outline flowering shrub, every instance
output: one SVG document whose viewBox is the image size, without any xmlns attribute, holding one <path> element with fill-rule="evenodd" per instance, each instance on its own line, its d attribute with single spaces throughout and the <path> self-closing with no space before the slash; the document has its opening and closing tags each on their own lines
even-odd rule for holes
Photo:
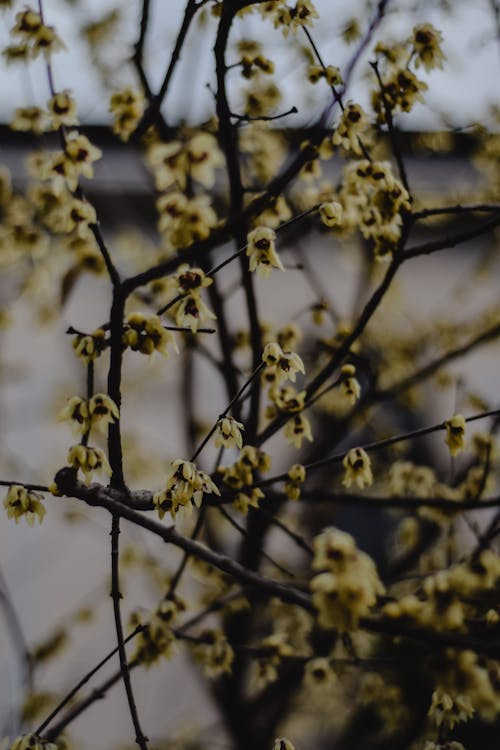
<svg viewBox="0 0 500 750">
<path fill-rule="evenodd" d="M 130 721 L 127 748 L 199 748 L 225 744 L 239 750 L 330 747 L 336 750 L 487 750 L 497 745 L 500 727 L 500 525 L 497 441 L 500 412 L 460 366 L 466 355 L 499 338 L 497 289 L 494 301 L 426 316 L 428 291 L 423 283 L 416 314 L 404 300 L 405 282 L 418 287 L 417 258 L 431 279 L 439 252 L 448 250 L 450 268 L 464 243 L 473 260 L 452 295 L 463 304 L 471 277 L 475 285 L 498 274 L 500 111 L 494 107 L 487 125 L 410 136 L 404 118 L 429 101 L 436 71 L 446 71 L 446 12 L 442 30 L 389 0 L 364 3 L 366 12 L 342 25 L 311 0 L 189 0 L 162 82 L 146 63 L 152 1 L 143 0 L 133 54 L 122 69 L 107 60 L 123 11 L 112 9 L 80 30 L 108 90 L 110 131 L 123 161 L 141 152 L 154 221 L 142 220 L 124 236 L 106 222 L 91 187 L 108 155 L 80 123 L 78 100 L 56 61 L 66 48 L 48 2 L 19 8 L 15 0 L 0 2 L 11 35 L 2 53 L 5 66 L 40 65 L 47 80 L 46 105 L 28 102 L 11 113 L 10 128 L 36 142 L 27 159 L 28 183 L 23 191 L 4 166 L 0 172 L 0 265 L 7 281 L 38 325 L 59 341 L 73 298 L 84 297 L 85 331 L 69 326 L 66 339 L 74 377 L 51 415 L 73 429 L 64 454 L 55 445 L 53 462 L 12 463 L 0 456 L 0 484 L 5 487 L 3 533 L 23 533 L 24 519 L 38 535 L 62 516 L 69 522 L 55 539 L 61 568 L 76 536 L 74 520 L 85 509 L 107 545 L 103 524 L 109 518 L 113 646 L 95 648 L 69 687 L 47 688 L 42 664 L 65 660 L 77 624 L 91 628 L 94 607 L 83 608 L 39 643 L 24 642 L 24 623 L 0 577 L 0 600 L 26 676 L 22 706 L 14 706 L 1 748 L 60 750 L 82 746 L 71 737 L 77 717 L 91 728 L 93 704 L 122 682 Z M 155 670 L 165 675 L 164 704 L 177 689 L 171 662 L 181 653 L 197 668 L 220 716 L 213 742 L 196 723 L 175 738 L 161 716 L 150 730 L 147 718 Z M 190 29 L 213 46 L 210 76 L 211 110 L 204 122 L 176 120 L 170 80 L 183 63 Z M 420 153 L 451 150 L 463 142 L 478 172 L 473 198 L 457 184 L 434 194 L 419 183 L 415 162 Z M 293 53 L 299 105 L 285 109 L 280 56 Z M 273 46 L 245 35 L 249 19 L 274 37 Z M 124 585 L 138 574 L 148 581 L 138 600 Z M 391 11 L 400 12 L 397 39 L 384 34 Z M 322 29 L 343 43 L 344 56 L 320 41 Z M 106 289 L 106 319 L 94 320 L 94 302 Z M 0 325 L 15 328 L 0 297 Z M 139 533 L 128 545 L 119 542 L 123 528 Z M 490 10 L 500 39 L 499 5 L 492 1 Z M 365 94 L 352 78 L 359 70 L 367 80 Z M 303 102 L 320 103 L 315 118 Z M 115 663 L 111 677 L 100 673 L 107 663 Z M 50 381 L 60 364 L 50 357 Z M 78 14 L 75 0 L 64 12 Z M 160 414 L 161 430 L 150 425 Z"/>
</svg>

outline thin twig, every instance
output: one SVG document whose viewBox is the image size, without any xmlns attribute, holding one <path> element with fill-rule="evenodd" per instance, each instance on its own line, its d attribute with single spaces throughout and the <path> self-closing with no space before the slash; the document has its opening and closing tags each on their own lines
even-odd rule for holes
<svg viewBox="0 0 500 750">
<path fill-rule="evenodd" d="M 382 449 L 398 443 L 424 436 L 446 429 L 446 420 L 428 427 L 422 428 L 405 433 L 397 435 L 381 440 L 365 444 L 359 447 L 368 452 Z M 348 449 L 339 453 L 321 459 L 306 465 L 305 466 L 306 471 L 309 472 L 324 466 L 342 462 L 351 449 Z M 479 413 L 466 418 L 467 423 L 486 418 L 500 415 L 500 409 L 496 409 Z M 275 482 L 286 480 L 289 477 L 287 473 L 282 474 L 259 481 L 253 486 L 260 487 L 269 485 Z"/>
<path fill-rule="evenodd" d="M 200 444 L 196 449 L 190 460 L 193 463 L 201 452 L 217 429 L 218 423 L 220 420 L 227 416 L 227 415 L 246 390 L 260 373 L 265 365 L 262 361 L 243 384 L 220 415 Z"/>
<path fill-rule="evenodd" d="M 114 513 L 112 517 L 111 542 L 111 595 L 113 602 L 113 606 L 115 625 L 117 640 L 117 647 L 120 664 L 120 670 L 126 693 L 131 717 L 136 735 L 135 740 L 138 746 L 143 750 L 148 750 L 148 739 L 144 734 L 141 727 L 134 695 L 131 682 L 129 666 L 125 649 L 125 644 L 121 619 L 120 604 L 121 595 L 119 585 L 119 549 L 120 517 Z"/>
</svg>

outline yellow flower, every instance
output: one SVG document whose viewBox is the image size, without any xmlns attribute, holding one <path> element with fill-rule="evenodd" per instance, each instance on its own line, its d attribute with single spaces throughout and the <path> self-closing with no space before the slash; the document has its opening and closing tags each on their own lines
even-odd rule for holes
<svg viewBox="0 0 500 750">
<path fill-rule="evenodd" d="M 253 484 L 253 471 L 263 472 L 268 472 L 271 467 L 271 457 L 263 451 L 250 445 L 245 445 L 241 450 L 239 458 L 233 465 L 225 467 L 219 467 L 218 472 L 222 477 L 224 483 L 233 489 L 239 489 Z"/>
<path fill-rule="evenodd" d="M 271 456 L 262 450 L 246 444 L 241 451 L 239 461 L 241 464 L 259 472 L 266 472 L 270 470 L 271 466 Z"/>
<path fill-rule="evenodd" d="M 61 411 L 58 416 L 58 421 L 63 421 L 68 420 L 72 422 L 74 430 L 83 434 L 86 433 L 89 427 L 89 411 L 87 402 L 81 398 L 76 396 L 69 399 L 67 404 Z"/>
<path fill-rule="evenodd" d="M 198 294 L 188 294 L 174 306 L 170 309 L 173 315 L 174 313 L 176 325 L 180 327 L 189 327 L 194 334 L 197 331 L 201 322 L 208 319 L 216 320 L 216 316 L 213 313 L 206 305 Z"/>
<path fill-rule="evenodd" d="M 361 32 L 359 24 L 359 20 L 354 16 L 342 29 L 342 38 L 346 44 L 350 44 L 360 38 Z"/>
<path fill-rule="evenodd" d="M 119 419 L 119 411 L 117 406 L 113 400 L 106 394 L 102 393 L 97 393 L 91 397 L 88 403 L 88 411 L 91 423 L 93 424 L 98 423 L 105 426 Z"/>
<path fill-rule="evenodd" d="M 134 654 L 134 659 L 147 667 L 153 664 L 161 657 L 169 658 L 172 655 L 175 643 L 175 636 L 168 622 L 162 616 L 160 607 L 147 622 L 142 623 L 141 618 L 136 615 L 133 619 L 132 626 L 144 625 L 143 629 L 138 636 L 135 641 L 136 646 Z"/>
<path fill-rule="evenodd" d="M 413 47 L 416 57 L 415 64 L 417 68 L 422 63 L 427 72 L 429 72 L 436 67 L 443 69 L 443 62 L 446 58 L 441 49 L 442 35 L 432 24 L 428 23 L 413 28 Z"/>
<path fill-rule="evenodd" d="M 285 438 L 289 444 L 298 449 L 300 449 L 303 440 L 306 439 L 312 442 L 313 440 L 310 423 L 307 417 L 304 414 L 300 413 L 295 415 L 285 424 L 284 433 Z"/>
<path fill-rule="evenodd" d="M 19 519 L 24 515 L 28 524 L 33 527 L 36 517 L 41 524 L 46 512 L 42 502 L 42 496 L 36 492 L 28 490 L 21 485 L 14 484 L 9 487 L 6 498 L 4 500 L 4 506 L 6 509 L 8 518 L 13 519 L 18 523 Z"/>
<path fill-rule="evenodd" d="M 205 642 L 192 645 L 191 651 L 195 661 L 201 664 L 206 675 L 211 678 L 215 678 L 225 673 L 230 673 L 232 668 L 232 663 L 234 659 L 234 652 L 222 631 L 205 629 L 201 633 L 199 638 Z"/>
<path fill-rule="evenodd" d="M 187 143 L 186 152 L 187 164 L 191 177 L 208 189 L 213 187 L 215 179 L 214 172 L 215 168 L 223 166 L 224 162 L 223 156 L 218 146 L 216 138 L 209 133 L 203 132 L 199 132 Z"/>
<path fill-rule="evenodd" d="M 309 0 L 297 0 L 295 7 L 290 10 L 292 31 L 296 32 L 296 29 L 302 26 L 312 26 L 312 20 L 320 17 L 313 3 Z"/>
<path fill-rule="evenodd" d="M 314 552 L 313 569 L 321 571 L 327 569 L 337 574 L 341 574 L 347 570 L 353 564 L 357 557 L 358 552 L 354 538 L 349 534 L 333 527 L 328 527 L 322 531 L 319 535 L 314 538 L 313 545 Z"/>
<path fill-rule="evenodd" d="M 187 264 L 181 264 L 178 269 L 174 277 L 178 293 L 179 292 L 190 293 L 195 293 L 203 288 L 210 286 L 214 280 L 207 276 L 201 268 L 192 268 Z"/>
<path fill-rule="evenodd" d="M 343 459 L 343 465 L 346 471 L 342 484 L 349 489 L 354 482 L 361 490 L 366 486 L 370 486 L 373 482 L 373 478 L 370 459 L 368 454 L 360 447 L 351 449 Z"/>
<path fill-rule="evenodd" d="M 300 499 L 301 491 L 300 485 L 298 485 L 292 482 L 286 482 L 284 487 L 284 491 L 287 498 L 292 501 L 296 501 Z"/>
<path fill-rule="evenodd" d="M 269 342 L 264 348 L 262 356 L 262 360 L 268 367 L 272 367 L 276 366 L 279 360 L 283 355 L 283 351 L 280 345 L 276 342 Z"/>
<path fill-rule="evenodd" d="M 331 201 L 320 204 L 319 211 L 320 217 L 324 225 L 328 227 L 340 226 L 342 219 L 342 205 L 337 202 Z"/>
<path fill-rule="evenodd" d="M 278 387 L 275 385 L 269 389 L 269 396 L 277 408 L 278 410 L 292 413 L 300 411 L 304 408 L 306 394 L 305 390 L 297 392 L 293 386 L 284 386 Z M 276 411 L 274 408 L 271 417 L 275 415 Z M 271 372 L 275 372 L 274 368 L 271 368 Z"/>
<path fill-rule="evenodd" d="M 331 666 L 329 659 L 325 657 L 318 657 L 307 661 L 304 672 L 304 682 L 307 687 L 312 688 L 322 688 L 330 686 L 337 681 L 337 677 Z"/>
<path fill-rule="evenodd" d="M 27 42 L 22 42 L 18 44 L 9 45 L 3 49 L 2 54 L 6 61 L 7 65 L 14 62 L 25 62 L 28 60 L 30 52 Z"/>
<path fill-rule="evenodd" d="M 360 397 L 361 389 L 360 384 L 354 376 L 356 371 L 355 366 L 349 364 L 344 366 L 341 368 L 340 379 L 340 391 L 343 397 L 353 406 Z"/>
<path fill-rule="evenodd" d="M 276 379 L 278 383 L 286 379 L 295 382 L 297 372 L 304 374 L 305 370 L 302 360 L 296 353 L 282 350 L 278 343 L 272 342 L 265 346 L 262 357 L 263 362 L 269 367 L 273 367 L 276 375 Z"/>
<path fill-rule="evenodd" d="M 354 154 L 361 155 L 362 151 L 359 142 L 359 138 L 367 128 L 369 123 L 368 118 L 361 106 L 350 102 L 346 107 L 332 139 L 333 145 L 341 146 L 346 150 L 351 150 Z"/>
<path fill-rule="evenodd" d="M 167 232 L 175 227 L 177 222 L 182 221 L 188 204 L 188 199 L 185 194 L 177 191 L 173 191 L 160 196 L 156 201 L 156 205 L 159 215 L 158 224 L 158 228 L 161 233 Z"/>
<path fill-rule="evenodd" d="M 462 414 L 456 414 L 445 422 L 446 432 L 447 437 L 445 441 L 449 448 L 451 455 L 454 457 L 460 452 L 464 450 L 465 444 L 465 433 L 466 421 Z"/>
<path fill-rule="evenodd" d="M 315 325 L 319 326 L 323 324 L 325 320 L 325 314 L 328 308 L 324 302 L 318 302 L 311 306 L 311 314 L 312 320 Z"/>
<path fill-rule="evenodd" d="M 249 268 L 251 272 L 256 271 L 262 276 L 266 278 L 270 275 L 272 268 L 276 268 L 283 271 L 285 270 L 276 251 L 274 242 L 276 237 L 274 230 L 268 227 L 258 227 L 247 234 L 247 246 L 246 253 L 249 257 Z"/>
<path fill-rule="evenodd" d="M 62 126 L 72 126 L 78 124 L 78 120 L 75 101 L 67 90 L 57 93 L 48 101 L 48 109 L 51 115 L 53 127 L 56 129 Z"/>
<path fill-rule="evenodd" d="M 321 78 L 325 76 L 325 72 L 323 68 L 317 64 L 313 64 L 308 67 L 308 71 L 307 76 L 309 81 L 314 84 L 318 82 Z"/>
<path fill-rule="evenodd" d="M 269 202 L 266 209 L 259 214 L 258 219 L 261 225 L 275 229 L 292 217 L 292 212 L 283 195 L 279 195 Z"/>
<path fill-rule="evenodd" d="M 379 122 L 385 122 L 386 117 L 385 108 L 387 106 L 394 111 L 400 110 L 408 113 L 412 108 L 416 101 L 423 101 L 422 92 L 428 88 L 426 83 L 419 80 L 413 72 L 407 68 L 402 69 L 396 68 L 391 76 L 384 82 L 384 97 L 379 90 L 375 90 L 372 94 L 372 105 L 377 114 L 377 118 Z"/>
<path fill-rule="evenodd" d="M 42 20 L 39 13 L 28 7 L 23 11 L 16 13 L 16 23 L 11 32 L 22 36 L 30 37 L 37 32 L 42 25 Z"/>
<path fill-rule="evenodd" d="M 260 72 L 267 74 L 273 74 L 275 66 L 273 62 L 269 59 L 259 54 L 255 55 L 245 54 L 240 61 L 243 76 L 248 79 L 252 78 Z"/>
<path fill-rule="evenodd" d="M 10 124 L 12 130 L 24 132 L 30 131 L 39 136 L 46 128 L 47 124 L 47 117 L 45 111 L 39 107 L 35 106 L 31 106 L 29 107 L 17 108 L 14 113 L 14 117 Z"/>
<path fill-rule="evenodd" d="M 207 473 L 197 470 L 195 463 L 177 459 L 170 463 L 165 490 L 157 492 L 153 497 L 153 503 L 157 509 L 161 520 L 168 511 L 174 520 L 179 508 L 184 508 L 186 512 L 190 513 L 193 505 L 200 507 L 203 495 L 213 493 L 220 496 L 220 492 Z"/>
<path fill-rule="evenodd" d="M 264 493 L 258 488 L 254 488 L 249 492 L 238 492 L 232 502 L 232 506 L 244 515 L 246 516 L 250 507 L 259 507 L 260 500 L 265 497 Z"/>
<path fill-rule="evenodd" d="M 113 93 L 110 100 L 109 110 L 114 115 L 113 130 L 123 141 L 127 141 L 139 122 L 144 112 L 144 97 L 141 91 L 127 87 L 120 91 Z"/>
<path fill-rule="evenodd" d="M 123 336 L 123 344 L 129 347 L 134 351 L 138 351 L 144 354 L 151 355 L 154 351 L 158 351 L 168 357 L 169 355 L 168 346 L 172 344 L 177 354 L 179 352 L 172 332 L 165 330 L 158 315 L 148 317 L 141 313 L 137 312 L 129 315 L 126 320 Z"/>
<path fill-rule="evenodd" d="M 112 471 L 107 458 L 101 449 L 83 445 L 73 445 L 69 450 L 67 460 L 69 465 L 76 470 L 81 470 L 88 485 L 92 473 L 101 470 L 110 476 Z"/>
<path fill-rule="evenodd" d="M 184 189 L 186 185 L 186 156 L 183 145 L 180 141 L 173 141 L 167 144 L 165 143 L 155 143 L 149 150 L 148 155 L 148 159 L 154 173 L 156 186 L 158 190 L 163 191 L 176 184 L 180 189 Z"/>
<path fill-rule="evenodd" d="M 298 500 L 301 492 L 301 486 L 304 482 L 306 478 L 306 471 L 304 466 L 300 464 L 293 464 L 288 472 L 289 481 L 285 482 L 285 493 L 289 500 Z"/>
<path fill-rule="evenodd" d="M 429 709 L 428 714 L 434 721 L 437 727 L 444 726 L 451 730 L 459 723 L 468 721 L 474 715 L 474 708 L 468 695 L 462 694 L 451 695 L 440 688 L 433 692 L 431 705 Z"/>
<path fill-rule="evenodd" d="M 495 609 L 490 609 L 486 612 L 485 619 L 486 624 L 491 627 L 497 626 L 500 621 L 500 615 Z"/>
<path fill-rule="evenodd" d="M 357 629 L 360 618 L 367 615 L 377 599 L 378 595 L 384 593 L 384 587 L 380 580 L 373 560 L 365 553 L 358 550 L 352 537 L 335 529 L 326 529 L 314 542 L 315 555 L 312 568 L 324 570 L 311 579 L 311 586 L 313 603 L 318 611 L 318 624 L 326 629 L 336 628 L 342 631 Z"/>
<path fill-rule="evenodd" d="M 306 470 L 304 466 L 300 464 L 295 464 L 290 467 L 288 472 L 288 476 L 292 482 L 299 483 L 304 483 L 306 476 Z"/>
<path fill-rule="evenodd" d="M 196 196 L 188 201 L 183 214 L 174 224 L 171 231 L 168 235 L 168 240 L 174 248 L 180 248 L 187 247 L 195 241 L 203 240 L 207 238 L 210 234 L 211 229 L 217 225 L 217 216 L 214 210 L 210 204 L 210 197 L 206 194 Z"/>
<path fill-rule="evenodd" d="M 65 154 L 70 161 L 76 166 L 77 173 L 89 178 L 93 177 L 93 171 L 92 164 L 101 158 L 102 152 L 90 142 L 87 137 L 75 131 L 71 131 L 66 138 Z"/>
<path fill-rule="evenodd" d="M 105 331 L 102 329 L 97 329 L 90 335 L 86 335 L 78 334 L 73 340 L 73 348 L 77 356 L 87 363 L 98 358 L 106 346 Z"/>
<path fill-rule="evenodd" d="M 62 207 L 60 211 L 54 211 L 54 222 L 57 223 L 57 231 L 72 232 L 76 230 L 79 237 L 84 238 L 90 234 L 89 226 L 96 223 L 97 219 L 95 209 L 89 202 L 75 198 L 73 198 Z"/>
<path fill-rule="evenodd" d="M 66 48 L 63 42 L 57 34 L 54 28 L 50 26 L 42 25 L 34 36 L 31 52 L 32 57 L 36 57 L 40 54 L 43 54 L 47 61 L 52 53 L 53 53 L 67 49 Z"/>
<path fill-rule="evenodd" d="M 342 81 L 342 77 L 339 68 L 331 65 L 326 66 L 326 77 L 327 83 L 331 86 L 336 86 L 341 85 Z"/>
<path fill-rule="evenodd" d="M 92 145 L 86 136 L 80 134 L 75 131 L 71 131 L 66 138 L 66 142 L 64 151 L 55 155 L 51 160 L 49 172 L 48 176 L 52 178 L 57 184 L 67 185 L 69 190 L 75 191 L 78 185 L 78 178 L 81 175 L 87 178 L 92 178 L 94 173 L 92 164 L 101 157 L 102 153 L 99 149 Z"/>
<path fill-rule="evenodd" d="M 302 332 L 298 325 L 294 323 L 288 323 L 279 330 L 277 334 L 277 341 L 284 350 L 292 350 L 296 348 L 302 338 Z"/>
<path fill-rule="evenodd" d="M 46 26 L 42 22 L 41 15 L 30 8 L 16 14 L 16 23 L 12 30 L 12 34 L 21 37 L 27 46 L 28 54 L 32 57 L 36 57 L 42 52 L 47 60 L 51 53 L 65 48 L 63 43 L 56 33 L 53 27 Z"/>
<path fill-rule="evenodd" d="M 241 433 L 244 428 L 243 424 L 232 417 L 226 417 L 218 420 L 214 443 L 216 448 L 223 446 L 225 448 L 236 447 L 241 450 L 243 443 L 243 437 Z"/>
</svg>

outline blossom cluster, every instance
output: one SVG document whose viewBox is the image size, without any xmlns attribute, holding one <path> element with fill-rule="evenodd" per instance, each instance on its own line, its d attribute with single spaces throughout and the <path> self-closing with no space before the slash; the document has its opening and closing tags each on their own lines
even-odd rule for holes
<svg viewBox="0 0 500 750">
<path fill-rule="evenodd" d="M 264 494 L 260 488 L 253 486 L 256 474 L 268 471 L 271 467 L 271 458 L 266 452 L 246 444 L 241 450 L 238 459 L 231 465 L 217 468 L 217 472 L 221 477 L 224 484 L 229 488 L 237 491 L 233 499 L 233 506 L 245 515 L 251 507 L 257 507 Z"/>
<path fill-rule="evenodd" d="M 59 420 L 63 421 L 66 420 L 70 422 L 73 428 L 76 433 L 88 434 L 92 426 L 96 425 L 105 427 L 119 418 L 119 413 L 118 408 L 111 398 L 107 394 L 101 393 L 97 393 L 87 400 L 76 396 L 69 399 L 67 405 L 63 408 L 59 414 Z"/>
<path fill-rule="evenodd" d="M 153 504 L 157 510 L 161 520 L 168 511 L 174 521 L 181 508 L 184 514 L 188 514 L 192 511 L 193 505 L 199 508 L 205 493 L 220 495 L 220 491 L 207 473 L 197 469 L 194 463 L 180 459 L 171 460 L 167 475 L 165 489 L 157 492 L 153 495 Z"/>
<path fill-rule="evenodd" d="M 312 599 L 318 615 L 318 624 L 322 627 L 328 629 L 334 628 L 344 632 L 357 629 L 361 618 L 367 615 L 375 604 L 378 596 L 384 593 L 384 587 L 380 580 L 373 559 L 358 548 L 352 536 L 335 528 L 328 528 L 314 539 L 314 549 L 313 570 L 319 571 L 311 580 Z"/>
<path fill-rule="evenodd" d="M 181 264 L 174 275 L 167 278 L 160 291 L 166 292 L 166 301 L 165 307 L 177 326 L 190 328 L 195 334 L 202 322 L 210 320 L 216 320 L 216 316 L 206 305 L 201 296 L 202 290 L 210 286 L 214 282 L 201 268 L 191 267 L 187 264 Z"/>
<path fill-rule="evenodd" d="M 11 31 L 16 43 L 6 47 L 3 52 L 4 58 L 9 62 L 22 60 L 23 61 L 43 55 L 48 61 L 53 53 L 64 49 L 64 45 L 52 26 L 48 26 L 43 23 L 40 13 L 28 7 L 16 14 L 16 24 Z"/>
<path fill-rule="evenodd" d="M 8 518 L 14 519 L 17 524 L 21 517 L 25 517 L 27 522 L 31 526 L 35 525 L 34 524 L 37 517 L 40 524 L 45 516 L 46 511 L 42 501 L 42 496 L 37 492 L 27 489 L 21 485 L 13 484 L 9 488 L 4 503 Z"/>
<path fill-rule="evenodd" d="M 169 346 L 172 346 L 176 352 L 178 351 L 176 342 L 172 332 L 166 329 L 162 324 L 160 317 L 156 315 L 148 316 L 138 311 L 127 316 L 122 337 L 123 345 L 135 351 L 148 355 L 152 355 L 156 350 L 165 356 L 169 356 Z"/>
</svg>

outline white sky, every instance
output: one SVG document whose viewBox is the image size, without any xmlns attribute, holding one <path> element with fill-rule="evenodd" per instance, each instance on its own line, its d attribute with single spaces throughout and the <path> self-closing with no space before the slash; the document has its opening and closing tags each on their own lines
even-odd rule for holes
<svg viewBox="0 0 500 750">
<path fill-rule="evenodd" d="M 445 36 L 444 48 L 447 58 L 445 70 L 422 75 L 429 84 L 426 106 L 418 105 L 413 112 L 400 118 L 400 126 L 410 128 L 438 128 L 443 126 L 442 114 L 446 115 L 454 127 L 465 127 L 474 121 L 485 120 L 490 106 L 498 102 L 499 88 L 498 64 L 500 60 L 500 44 L 496 39 L 489 0 L 451 0 L 452 12 L 446 15 L 441 7 L 447 0 L 392 0 L 388 7 L 402 12 L 388 14 L 379 32 L 379 38 L 406 38 L 415 22 L 431 21 Z M 119 35 L 107 52 L 117 67 L 116 84 L 135 82 L 133 70 L 127 64 L 137 32 L 141 1 L 122 3 L 110 0 L 45 0 L 44 7 L 47 22 L 55 26 L 69 48 L 53 57 L 56 87 L 72 89 L 76 97 L 82 122 L 107 122 L 108 95 L 91 64 L 88 50 L 78 31 L 83 23 L 100 18 L 107 10 L 119 6 L 123 16 Z M 254 36 L 262 41 L 265 54 L 276 61 L 276 80 L 284 94 L 280 112 L 295 104 L 300 113 L 288 119 L 288 125 L 308 122 L 324 105 L 329 95 L 324 81 L 308 89 L 307 97 L 301 84 L 304 79 L 305 67 L 297 51 L 297 45 L 292 36 L 285 39 L 255 13 L 235 23 L 232 40 Z M 202 30 L 196 23 L 188 38 L 189 43 L 173 81 L 173 87 L 164 106 L 167 120 L 173 123 L 183 118 L 200 122 L 213 112 L 213 102 L 205 84 L 213 80 L 212 48 L 217 21 L 210 17 Z M 151 20 L 146 47 L 146 66 L 154 88 L 159 86 L 182 16 L 185 0 L 151 0 Z M 35 102 L 43 106 L 49 96 L 43 60 L 36 60 L 28 66 L 11 65 L 8 69 L 0 60 L 0 121 L 9 121 L 15 107 Z M 326 62 L 343 68 L 351 52 L 339 39 L 339 31 L 348 19 L 365 5 L 360 0 L 315 0 L 321 18 L 311 32 Z M 367 70 L 368 53 L 358 66 L 357 74 L 348 93 L 349 97 L 366 103 L 366 86 L 361 76 Z M 0 45 L 5 47 L 15 11 L 26 6 L 18 0 L 13 11 L 4 13 L 0 20 Z M 232 109 L 238 111 L 237 89 L 241 84 L 241 76 L 235 70 Z M 365 10 L 360 22 L 363 29 L 369 23 Z M 303 42 L 304 38 L 300 33 L 297 40 Z"/>
</svg>

